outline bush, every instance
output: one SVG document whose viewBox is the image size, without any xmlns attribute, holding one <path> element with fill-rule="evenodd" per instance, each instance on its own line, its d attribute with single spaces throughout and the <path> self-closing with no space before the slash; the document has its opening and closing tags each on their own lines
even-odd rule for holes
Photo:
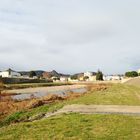
<svg viewBox="0 0 140 140">
<path fill-rule="evenodd" d="M 135 71 L 129 71 L 131 72 L 126 72 L 125 75 L 127 77 L 137 77 L 138 75 L 139 74 Z"/>
<path fill-rule="evenodd" d="M 96 75 L 96 80 L 103 81 L 103 73 L 100 71 L 98 71 Z"/>
<path fill-rule="evenodd" d="M 37 76 L 36 72 L 34 71 L 30 71 L 29 76 L 29 77 L 33 78 L 31 77 Z"/>
<path fill-rule="evenodd" d="M 72 75 L 70 78 L 73 80 L 77 80 L 78 78 L 78 76 L 76 75 Z"/>
<path fill-rule="evenodd" d="M 86 75 L 84 78 L 85 81 L 89 79 L 88 75 L 87 77 Z"/>
</svg>

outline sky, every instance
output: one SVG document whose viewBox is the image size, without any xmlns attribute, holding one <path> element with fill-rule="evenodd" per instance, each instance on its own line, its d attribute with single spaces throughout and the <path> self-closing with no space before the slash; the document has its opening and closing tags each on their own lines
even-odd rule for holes
<svg viewBox="0 0 140 140">
<path fill-rule="evenodd" d="M 1 70 L 9 68 L 16 70 L 43 70 L 47 71 L 54 70 L 65 73 L 74 73 L 88 71 L 97 71 L 99 68 L 103 73 L 110 74 L 119 74 L 131 70 L 136 70 L 140 68 L 140 7 L 139 9 L 140 1 L 138 0 L 5 0 L 0 2 L 0 68 Z"/>
</svg>

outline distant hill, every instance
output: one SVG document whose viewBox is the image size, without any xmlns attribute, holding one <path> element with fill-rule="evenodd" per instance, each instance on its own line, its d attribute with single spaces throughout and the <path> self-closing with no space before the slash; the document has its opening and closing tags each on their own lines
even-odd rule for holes
<svg viewBox="0 0 140 140">
<path fill-rule="evenodd" d="M 38 75 L 36 76 L 40 76 L 46 71 L 41 70 L 35 70 L 35 73 Z M 25 75 L 29 76 L 30 71 L 20 71 L 19 73 L 23 74 L 21 75 Z"/>
<path fill-rule="evenodd" d="M 65 77 L 69 77 L 70 75 L 69 74 L 65 74 L 59 73 L 54 70 L 50 72 L 44 72 L 43 75 L 44 78 L 50 78 L 54 76 L 55 77 L 60 77 L 64 76 Z"/>
</svg>

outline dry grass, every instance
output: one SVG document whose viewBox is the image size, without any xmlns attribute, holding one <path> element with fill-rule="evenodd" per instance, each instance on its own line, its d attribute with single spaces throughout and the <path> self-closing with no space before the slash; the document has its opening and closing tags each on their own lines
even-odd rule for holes
<svg viewBox="0 0 140 140">
<path fill-rule="evenodd" d="M 89 84 L 87 87 L 88 91 L 103 91 L 109 88 L 109 86 L 110 88 L 112 84 L 107 83 L 109 84 L 102 83 L 100 84 Z"/>
<path fill-rule="evenodd" d="M 16 101 L 12 100 L 10 96 L 7 94 L 1 94 L 0 103 L 0 119 L 1 119 L 8 115 L 18 111 L 31 109 L 34 108 L 41 106 L 45 104 L 50 104 L 56 102 L 58 102 L 64 100 L 71 100 L 85 95 L 80 93 L 75 93 L 70 91 L 70 92 L 65 93 L 66 96 L 57 95 L 55 94 L 51 94 L 45 97 L 40 98 L 36 99 L 38 98 L 33 98 L 29 100 L 20 101 Z M 88 90 L 94 91 L 98 91 L 107 89 L 110 86 L 107 84 L 92 84 L 88 86 Z"/>
</svg>

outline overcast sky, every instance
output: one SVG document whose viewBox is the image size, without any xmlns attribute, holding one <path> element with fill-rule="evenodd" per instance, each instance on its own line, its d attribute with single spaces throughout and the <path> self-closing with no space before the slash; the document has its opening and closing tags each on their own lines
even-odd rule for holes
<svg viewBox="0 0 140 140">
<path fill-rule="evenodd" d="M 60 72 L 69 73 L 73 73 L 87 71 L 95 71 L 99 69 L 107 74 L 116 73 L 122 73 L 129 70 L 137 70 L 140 66 L 140 0 L 4 0 L 0 2 L 0 70 L 11 67 L 15 70 L 30 70 L 39 69 L 48 71 L 54 69 Z"/>
</svg>

